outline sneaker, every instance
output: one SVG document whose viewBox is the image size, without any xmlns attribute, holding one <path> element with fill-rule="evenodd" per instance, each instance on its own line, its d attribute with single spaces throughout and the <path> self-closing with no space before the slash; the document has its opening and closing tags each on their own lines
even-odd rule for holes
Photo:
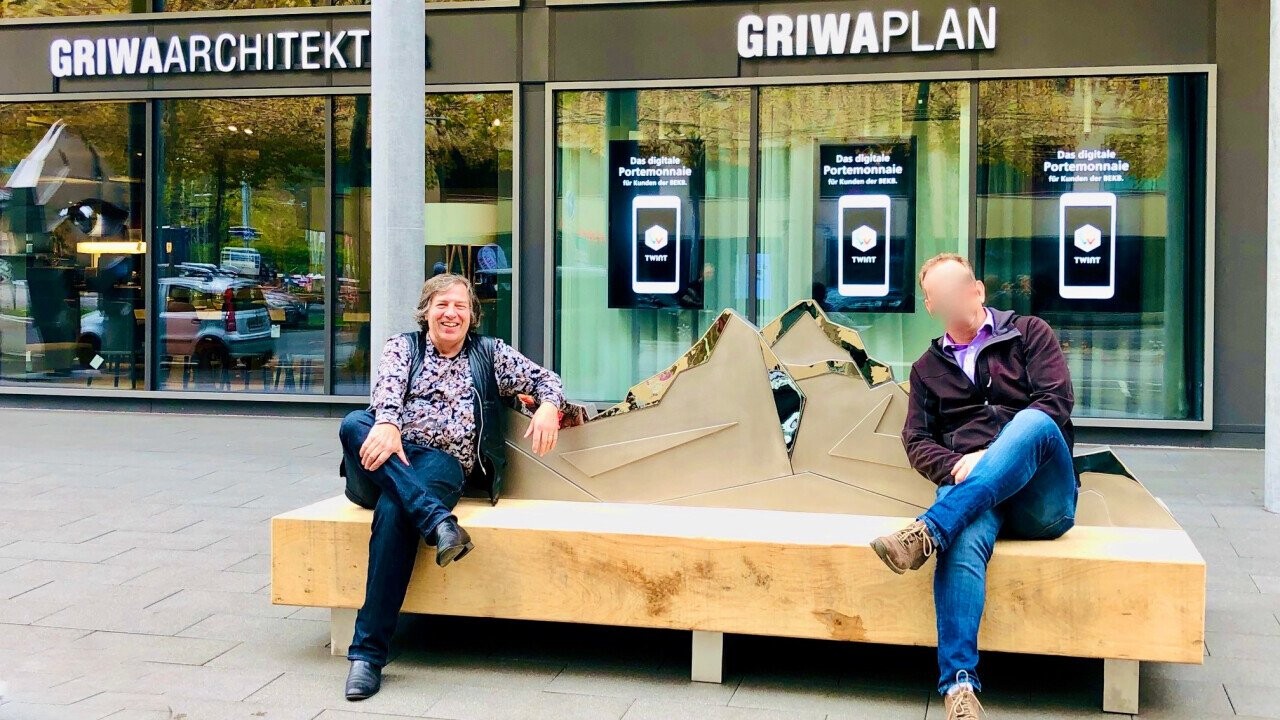
<svg viewBox="0 0 1280 720">
<path fill-rule="evenodd" d="M 944 696 L 944 704 L 946 712 L 946 720 L 979 720 L 980 714 L 984 711 L 972 687 L 967 684 L 963 684 Z"/>
<path fill-rule="evenodd" d="M 909 570 L 918 570 L 935 551 L 936 545 L 923 521 L 916 521 L 906 528 L 890 535 L 880 537 L 872 541 L 871 546 L 886 565 L 896 573 L 902 574 Z"/>
</svg>

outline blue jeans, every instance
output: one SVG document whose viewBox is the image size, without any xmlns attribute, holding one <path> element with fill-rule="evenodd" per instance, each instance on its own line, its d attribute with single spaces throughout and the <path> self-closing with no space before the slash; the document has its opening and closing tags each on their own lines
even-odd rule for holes
<svg viewBox="0 0 1280 720">
<path fill-rule="evenodd" d="M 387 663 L 390 645 L 414 566 L 420 539 L 430 538 L 438 522 L 450 517 L 463 491 L 464 477 L 461 465 L 455 457 L 435 448 L 403 442 L 403 449 L 411 465 L 406 466 L 397 455 L 390 457 L 377 470 L 367 471 L 360 467 L 359 451 L 374 424 L 374 416 L 366 409 L 347 414 L 343 421 L 339 433 L 348 470 L 362 472 L 382 490 L 373 513 L 365 601 L 357 615 L 353 639 L 347 656 L 349 660 L 364 660 L 380 667 Z"/>
<path fill-rule="evenodd" d="M 1071 453 L 1059 427 L 1046 413 L 1033 409 L 1023 409 L 1002 430 L 964 482 L 939 487 L 934 504 L 921 516 L 938 546 L 934 590 L 938 634 L 939 692 L 944 694 L 958 682 L 970 682 L 976 690 L 982 689 L 976 671 L 978 660 L 977 638 L 985 600 L 986 569 L 996 538 L 1001 535 L 1019 539 L 1056 539 L 1073 527 L 1078 490 Z"/>
</svg>

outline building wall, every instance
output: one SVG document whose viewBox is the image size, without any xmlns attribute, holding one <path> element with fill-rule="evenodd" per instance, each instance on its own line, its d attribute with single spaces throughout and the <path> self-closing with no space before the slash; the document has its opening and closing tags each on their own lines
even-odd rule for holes
<svg viewBox="0 0 1280 720">
<path fill-rule="evenodd" d="M 1215 428 L 1224 433 L 1243 433 L 1249 436 L 1235 440 L 1261 448 L 1264 418 L 1266 271 L 1266 228 L 1268 88 L 1268 28 L 1266 3 L 1252 0 L 1248 2 L 1218 2 L 1215 14 L 1206 20 L 1204 28 L 1213 30 L 1210 60 L 1219 65 L 1218 117 L 1216 293 L 1215 312 Z"/>
<path fill-rule="evenodd" d="M 901 2 L 738 3 L 665 2 L 613 5 L 545 5 L 534 1 L 519 7 L 428 11 L 429 84 L 520 83 L 521 175 L 519 344 L 533 358 L 548 359 L 545 334 L 548 285 L 545 182 L 547 172 L 546 82 L 650 81 L 808 76 L 986 72 L 1003 70 L 1217 64 L 1216 224 L 1213 357 L 1213 431 L 1085 430 L 1084 439 L 1260 446 L 1263 421 L 1267 108 L 1267 4 L 1258 0 L 1152 0 L 1137 2 L 1026 0 L 999 3 L 998 46 L 994 51 L 740 60 L 736 52 L 736 21 L 745 12 L 835 12 L 900 8 Z M 160 16 L 82 23 L 2 21 L 0 29 L 0 100 L 84 92 L 136 97 L 158 93 L 256 88 L 327 88 L 367 86 L 368 71 L 270 73 L 134 79 L 51 79 L 44 59 L 52 38 L 117 36 L 129 30 L 182 35 L 192 32 L 368 27 L 366 12 L 322 12 L 282 15 Z M 39 395 L 0 394 L 1 403 L 38 402 Z M 920 0 L 913 6 L 927 11 L 950 3 Z M 280 412 L 297 412 L 304 403 L 280 404 Z"/>
<path fill-rule="evenodd" d="M 1028 0 L 1000 6 L 998 48 L 988 53 L 787 58 L 763 61 L 738 60 L 732 28 L 743 12 L 838 12 L 850 9 L 843 3 L 670 4 L 552 9 L 551 76 L 555 81 L 634 80 L 661 78 L 753 78 L 815 75 L 982 71 L 1003 69 L 1218 64 L 1215 278 L 1213 356 L 1213 432 L 1083 429 L 1084 440 L 1261 447 L 1266 247 L 1267 5 L 1261 2 L 1055 2 L 1051 0 Z M 872 2 L 858 5 L 857 10 L 898 8 L 901 3 Z M 525 316 L 526 341 L 541 324 L 536 317 Z M 630 43 L 620 47 L 613 33 L 626 27 Z M 645 52 L 659 42 L 667 42 L 672 53 Z M 529 204 L 531 213 L 544 206 Z"/>
</svg>

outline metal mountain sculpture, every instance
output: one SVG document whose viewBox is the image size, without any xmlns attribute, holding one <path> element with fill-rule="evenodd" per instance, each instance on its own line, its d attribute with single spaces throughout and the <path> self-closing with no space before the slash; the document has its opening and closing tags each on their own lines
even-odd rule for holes
<svg viewBox="0 0 1280 720">
<path fill-rule="evenodd" d="M 909 391 L 895 380 L 890 366 L 871 357 L 858 331 L 835 323 L 812 301 L 800 301 L 760 330 L 733 310 L 723 311 L 698 341 L 669 367 L 633 386 L 623 401 L 594 416 L 575 406 L 553 452 L 541 458 L 531 454 L 522 439 L 529 418 L 513 410 L 507 426 L 510 464 L 504 496 L 596 502 L 629 502 L 914 517 L 933 501 L 935 487 L 910 467 L 900 439 Z M 1176 528 L 1173 518 L 1108 449 L 1076 457 L 1083 482 L 1076 524 Z"/>
</svg>

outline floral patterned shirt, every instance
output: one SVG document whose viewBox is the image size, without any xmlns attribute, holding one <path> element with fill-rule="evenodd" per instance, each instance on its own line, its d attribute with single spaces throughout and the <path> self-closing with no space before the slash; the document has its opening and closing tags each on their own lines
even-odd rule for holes
<svg viewBox="0 0 1280 720">
<path fill-rule="evenodd" d="M 466 354 L 462 351 L 451 357 L 442 356 L 429 339 L 425 339 L 423 363 L 405 404 L 404 391 L 412 360 L 409 339 L 398 334 L 386 342 L 379 364 L 371 399 L 376 421 L 392 423 L 400 429 L 405 442 L 438 448 L 457 458 L 466 473 L 472 469 L 477 441 L 473 397 L 473 383 Z M 541 403 L 550 403 L 557 407 L 564 406 L 562 380 L 553 372 L 537 365 L 500 339 L 495 339 L 494 362 L 496 380 L 500 395 L 530 394 Z"/>
</svg>

